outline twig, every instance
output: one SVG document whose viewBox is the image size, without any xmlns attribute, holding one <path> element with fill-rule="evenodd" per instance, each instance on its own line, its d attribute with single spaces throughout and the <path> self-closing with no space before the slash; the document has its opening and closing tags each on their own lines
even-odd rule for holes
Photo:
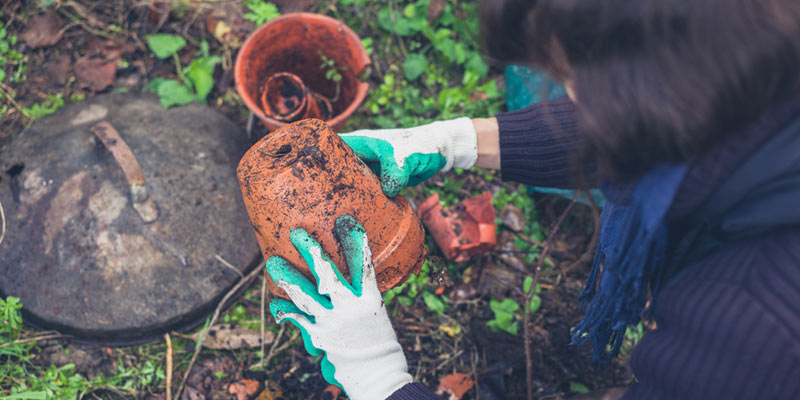
<svg viewBox="0 0 800 400">
<path fill-rule="evenodd" d="M 520 232 L 517 232 L 516 235 L 521 239 L 524 241 L 539 247 L 544 247 L 545 244 L 535 239 L 529 237 Z"/>
<path fill-rule="evenodd" d="M 276 353 L 278 348 L 278 344 L 281 338 L 284 333 L 286 328 L 286 324 L 281 324 L 280 329 L 276 338 L 273 342 L 266 357 L 261 360 L 260 366 L 266 367 L 271 360 L 271 359 Z"/>
<path fill-rule="evenodd" d="M 165 333 L 164 336 L 167 348 L 166 359 L 166 400 L 171 400 L 171 388 L 172 384 L 173 364 L 173 350 L 171 340 L 169 333 Z"/>
<path fill-rule="evenodd" d="M 238 269 L 220 256 L 219 254 L 215 254 L 215 258 L 226 267 L 232 270 L 239 275 L 240 278 L 244 278 L 244 274 Z"/>
<path fill-rule="evenodd" d="M 523 307 L 524 313 L 524 331 L 526 370 L 526 376 L 527 396 L 528 400 L 534 400 L 533 385 L 533 365 L 531 353 L 531 334 L 529 325 L 530 321 L 530 302 L 532 297 L 535 293 L 535 289 L 541 274 L 541 268 L 549 250 L 552 241 L 563 222 L 569 214 L 577 200 L 578 192 L 576 192 L 571 201 L 548 234 L 547 239 L 542 249 L 542 252 L 537 262 L 532 283 L 529 291 L 525 294 Z"/>
<path fill-rule="evenodd" d="M 262 272 L 263 268 L 255 268 L 248 275 L 240 279 L 238 283 L 231 288 L 221 300 L 217 306 L 207 326 L 210 327 L 214 325 L 222 309 L 229 299 L 243 286 L 251 280 L 258 274 Z M 178 389 L 173 397 L 179 400 L 187 380 L 191 372 L 201 350 L 205 335 L 201 335 L 200 339 L 197 342 L 194 353 L 191 359 Z"/>
<path fill-rule="evenodd" d="M 6 231 L 6 221 L 3 206 L 1 200 L 0 203 L 0 219 L 2 223 L 0 227 L 0 244 L 2 244 L 3 243 Z"/>
<path fill-rule="evenodd" d="M 562 275 L 568 273 L 582 264 L 592 259 L 594 253 L 599 239 L 600 227 L 600 211 L 593 197 L 589 191 L 583 191 L 585 195 L 589 200 L 594 224 L 593 233 L 590 241 L 584 253 L 574 262 L 565 268 L 562 268 Z"/>
<path fill-rule="evenodd" d="M 52 334 L 51 333 L 24 339 L 19 339 L 6 343 L 0 344 L 0 348 L 4 348 L 13 344 L 19 344 L 32 342 L 36 342 L 44 340 L 60 338 L 64 336 L 59 333 Z"/>
</svg>

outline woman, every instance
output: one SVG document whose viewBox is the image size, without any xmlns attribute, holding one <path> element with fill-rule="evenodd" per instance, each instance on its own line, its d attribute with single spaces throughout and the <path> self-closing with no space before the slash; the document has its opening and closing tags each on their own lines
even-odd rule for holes
<svg viewBox="0 0 800 400">
<path fill-rule="evenodd" d="M 583 298 L 588 312 L 572 333 L 574 343 L 592 342 L 597 359 L 615 356 L 626 326 L 651 314 L 659 328 L 644 337 L 629 360 L 637 382 L 624 396 L 630 399 L 800 399 L 800 149 L 800 2 L 793 0 L 490 0 L 482 3 L 481 17 L 487 53 L 496 61 L 526 63 L 541 69 L 565 83 L 571 100 L 546 103 L 487 119 L 456 119 L 408 129 L 354 132 L 341 137 L 380 175 L 385 192 L 390 196 L 443 170 L 476 166 L 500 170 L 504 179 L 535 185 L 569 188 L 598 184 L 610 202 L 604 211 L 598 255 Z M 421 399 L 434 397 L 421 385 L 413 383 L 375 285 L 370 253 L 363 230 L 354 219 L 344 215 L 337 223 L 337 232 L 353 273 L 353 284 L 342 280 L 310 235 L 301 230 L 293 231 L 293 241 L 315 272 L 319 287 L 307 281 L 282 259 L 271 258 L 266 266 L 270 274 L 294 301 L 274 301 L 271 308 L 278 321 L 291 320 L 303 329 L 304 342 L 313 355 L 324 351 L 323 374 L 354 399 Z M 653 306 L 644 314 L 648 295 Z"/>
</svg>

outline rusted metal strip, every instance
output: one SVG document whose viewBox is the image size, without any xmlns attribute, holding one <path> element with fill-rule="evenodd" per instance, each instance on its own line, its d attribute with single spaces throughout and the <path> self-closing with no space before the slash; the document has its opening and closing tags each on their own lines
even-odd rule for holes
<svg viewBox="0 0 800 400">
<path fill-rule="evenodd" d="M 146 187 L 144 174 L 140 166 L 133 153 L 114 127 L 110 123 L 103 121 L 93 126 L 92 131 L 111 153 L 123 172 L 131 188 L 131 195 L 133 203 L 140 203 L 146 200 L 148 196 Z"/>
</svg>

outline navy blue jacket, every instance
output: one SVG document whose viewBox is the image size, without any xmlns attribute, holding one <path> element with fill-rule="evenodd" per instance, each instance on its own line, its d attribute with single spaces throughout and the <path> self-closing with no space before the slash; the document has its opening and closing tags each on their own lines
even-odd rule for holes
<svg viewBox="0 0 800 400">
<path fill-rule="evenodd" d="M 655 304 L 654 313 L 658 329 L 646 335 L 631 355 L 630 364 L 637 382 L 625 395 L 625 399 L 800 399 L 800 226 L 788 226 L 764 234 L 725 244 L 697 261 L 681 266 L 681 270 L 661 292 Z M 573 104 L 565 100 L 540 104 L 518 111 L 499 115 L 501 155 L 501 172 L 504 179 L 538 186 L 571 187 L 570 160 L 581 141 Z M 800 116 L 800 97 L 778 107 L 735 134 L 711 152 L 693 161 L 668 213 L 667 221 L 678 221 L 688 216 L 705 202 L 734 171 L 778 131 Z M 420 384 L 410 384 L 396 392 L 390 399 L 437 399 Z"/>
</svg>

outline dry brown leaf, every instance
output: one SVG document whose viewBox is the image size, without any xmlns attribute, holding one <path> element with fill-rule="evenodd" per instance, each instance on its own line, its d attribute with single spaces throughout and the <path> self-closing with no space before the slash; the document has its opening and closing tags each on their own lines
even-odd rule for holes
<svg viewBox="0 0 800 400">
<path fill-rule="evenodd" d="M 506 204 L 503 208 L 501 212 L 501 219 L 504 225 L 510 229 L 516 232 L 520 232 L 524 230 L 526 220 L 524 215 L 521 209 L 512 204 Z"/>
<path fill-rule="evenodd" d="M 106 60 L 102 58 L 87 58 L 78 62 L 74 68 L 76 77 L 79 84 L 92 90 L 98 92 L 103 90 L 113 84 L 116 73 L 116 60 Z"/>
<path fill-rule="evenodd" d="M 220 42 L 227 44 L 233 48 L 237 48 L 241 46 L 249 33 L 253 31 L 253 23 L 243 17 L 244 13 L 242 2 L 223 2 L 221 3 L 214 3 L 212 8 L 206 16 L 206 22 L 208 31 Z"/>
<path fill-rule="evenodd" d="M 181 396 L 181 400 L 205 400 L 206 396 L 198 390 L 191 386 L 186 386 L 183 391 Z"/>
<path fill-rule="evenodd" d="M 458 373 L 454 373 L 441 378 L 436 394 L 440 396 L 448 395 L 447 400 L 459 400 L 474 386 L 474 382 L 469 374 Z"/>
<path fill-rule="evenodd" d="M 33 49 L 54 45 L 60 40 L 63 34 L 61 30 L 64 25 L 63 21 L 54 11 L 49 11 L 45 13 L 33 16 L 27 25 L 25 30 L 21 35 L 22 40 Z"/>
<path fill-rule="evenodd" d="M 247 379 L 241 379 L 241 380 L 230 384 L 228 390 L 229 393 L 235 395 L 238 400 L 248 400 L 254 397 L 258 392 L 260 388 L 260 385 L 258 381 Z"/>
<path fill-rule="evenodd" d="M 334 385 L 330 384 L 332 385 L 328 385 L 324 391 L 325 392 L 329 393 L 331 395 L 330 400 L 337 400 L 342 393 L 342 389 L 338 386 Z"/>
<path fill-rule="evenodd" d="M 428 8 L 427 17 L 429 25 L 433 26 L 436 19 L 441 15 L 445 8 L 446 0 L 430 0 Z"/>
<path fill-rule="evenodd" d="M 71 57 L 67 54 L 61 54 L 53 60 L 48 63 L 45 71 L 51 82 L 56 85 L 64 85 L 68 81 L 72 66 Z"/>
<path fill-rule="evenodd" d="M 221 324 L 212 326 L 207 331 L 203 346 L 211 349 L 222 350 L 233 350 L 245 347 L 259 347 L 261 344 L 261 337 L 260 332 L 233 326 L 232 324 Z M 274 334 L 266 330 L 264 338 L 265 344 L 271 344 L 274 339 Z M 199 340 L 201 332 L 197 332 L 189 337 L 195 341 Z"/>
</svg>

